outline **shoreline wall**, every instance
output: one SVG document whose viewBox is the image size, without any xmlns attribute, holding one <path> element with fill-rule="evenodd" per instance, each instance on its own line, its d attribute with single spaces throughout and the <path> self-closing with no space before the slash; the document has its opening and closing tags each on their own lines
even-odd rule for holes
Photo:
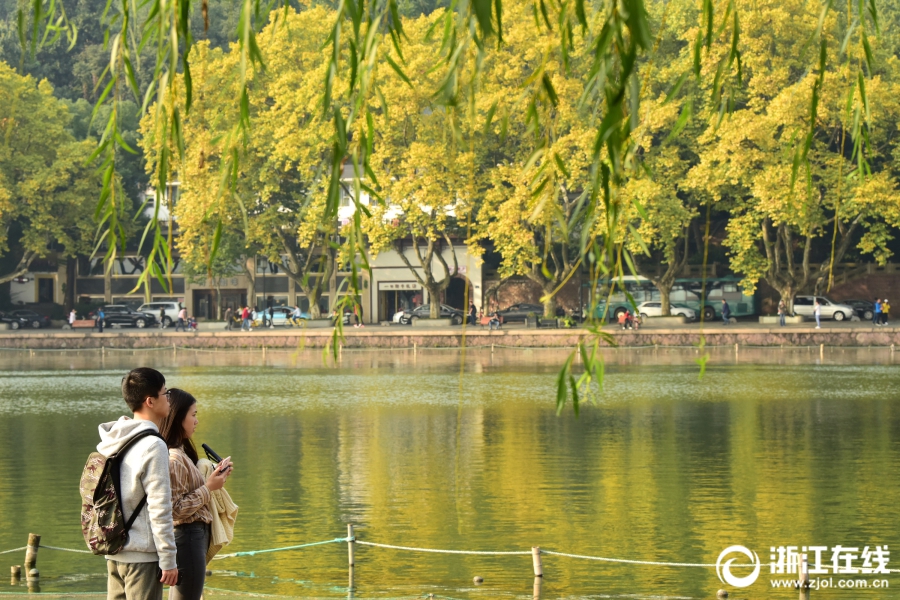
<svg viewBox="0 0 900 600">
<path fill-rule="evenodd" d="M 0 348 L 15 349 L 45 349 L 146 348 L 181 347 L 215 349 L 262 348 L 321 349 L 331 344 L 334 338 L 330 329 L 313 329 L 305 331 L 285 330 L 268 330 L 251 332 L 202 331 L 194 333 L 180 333 L 139 330 L 103 332 L 39 331 L 0 335 Z M 817 330 L 806 326 L 780 328 L 746 327 L 734 326 L 726 329 L 719 327 L 700 332 L 699 328 L 645 329 L 636 332 L 611 329 L 603 331 L 613 339 L 613 345 L 603 340 L 600 346 L 638 347 L 642 346 L 681 347 L 697 346 L 704 337 L 706 346 L 731 346 L 737 345 L 768 347 L 794 346 L 871 347 L 889 347 L 900 344 L 900 328 L 850 327 Z M 344 339 L 338 341 L 346 348 L 441 348 L 468 347 L 572 348 L 580 341 L 593 344 L 590 333 L 582 329 L 545 330 L 523 329 L 489 331 L 479 328 L 467 329 L 464 339 L 460 328 L 449 330 L 423 330 L 407 327 L 373 328 L 361 330 L 350 328 L 344 330 Z"/>
</svg>

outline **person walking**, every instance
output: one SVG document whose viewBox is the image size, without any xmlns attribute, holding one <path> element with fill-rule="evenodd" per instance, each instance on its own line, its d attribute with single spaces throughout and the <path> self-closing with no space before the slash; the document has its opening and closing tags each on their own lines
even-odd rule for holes
<svg viewBox="0 0 900 600">
<path fill-rule="evenodd" d="M 160 329 L 165 329 L 166 325 L 166 320 L 165 309 L 163 306 L 160 310 L 159 321 L 159 325 Z"/>
<path fill-rule="evenodd" d="M 76 312 L 73 308 L 70 312 L 68 318 L 68 322 L 70 329 L 74 327 L 74 323 L 77 318 Z"/>
<path fill-rule="evenodd" d="M 883 307 L 880 299 L 875 298 L 874 305 L 874 309 L 873 324 L 877 326 L 881 324 L 882 311 Z"/>
<path fill-rule="evenodd" d="M 477 321 L 477 311 L 474 302 L 470 301 L 468 312 L 468 320 L 470 325 L 475 325 Z"/>
<path fill-rule="evenodd" d="M 192 439 L 198 425 L 196 399 L 186 391 L 174 388 L 170 391 L 170 409 L 162 428 L 162 434 L 168 448 L 168 468 L 171 486 L 172 517 L 178 564 L 182 580 L 175 586 L 170 588 L 169 600 L 201 600 L 205 583 L 207 553 L 210 543 L 210 526 L 213 520 L 212 510 L 216 510 L 211 493 L 222 488 L 233 467 L 229 458 L 223 459 L 208 478 L 204 478 L 197 466 L 199 457 Z"/>
<path fill-rule="evenodd" d="M 780 300 L 778 306 L 778 313 L 780 325 L 783 328 L 786 324 L 785 320 L 786 318 L 786 305 L 784 300 Z"/>
<path fill-rule="evenodd" d="M 730 307 L 725 299 L 723 297 L 722 302 L 722 311 L 723 325 L 728 325 L 731 315 L 731 311 Z"/>
<path fill-rule="evenodd" d="M 820 323 L 821 311 L 821 305 L 818 298 L 816 298 L 814 304 L 814 315 L 816 323 L 815 329 L 820 329 L 821 327 Z"/>
<path fill-rule="evenodd" d="M 175 329 L 176 333 L 180 327 L 182 331 L 186 331 L 187 314 L 186 309 L 183 307 L 178 311 L 177 322 Z"/>
<path fill-rule="evenodd" d="M 270 328 L 274 328 L 274 306 L 270 305 L 268 309 L 268 320 L 269 326 Z"/>
<path fill-rule="evenodd" d="M 107 556 L 107 600 L 162 600 L 163 585 L 176 585 L 178 577 L 176 562 L 176 543 L 173 523 L 168 451 L 166 445 L 159 435 L 160 427 L 169 413 L 169 400 L 164 375 L 152 368 L 138 368 L 129 372 L 122 380 L 122 394 L 127 405 L 133 413 L 133 418 L 122 417 L 115 421 L 99 425 L 100 442 L 96 451 L 109 458 L 124 448 L 125 452 L 119 463 L 119 495 L 124 517 L 134 519 L 123 548 L 117 554 Z"/>
<path fill-rule="evenodd" d="M 102 307 L 98 310 L 97 319 L 97 324 L 99 333 L 102 333 L 104 328 L 105 313 Z"/>
<path fill-rule="evenodd" d="M 228 331 L 231 331 L 233 327 L 233 310 L 229 305 L 226 309 L 224 316 L 226 323 L 225 329 Z"/>
<path fill-rule="evenodd" d="M 885 298 L 882 302 L 882 323 L 885 327 L 888 325 L 890 306 L 888 299 Z"/>
<path fill-rule="evenodd" d="M 242 320 L 242 324 L 241 329 L 243 332 L 246 328 L 247 332 L 252 330 L 250 318 L 250 311 L 248 306 L 244 306 L 241 316 Z"/>
</svg>

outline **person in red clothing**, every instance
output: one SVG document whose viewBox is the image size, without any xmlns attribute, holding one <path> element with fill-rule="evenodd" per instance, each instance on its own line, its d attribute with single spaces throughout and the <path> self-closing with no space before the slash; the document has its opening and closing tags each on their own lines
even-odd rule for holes
<svg viewBox="0 0 900 600">
<path fill-rule="evenodd" d="M 242 311 L 241 315 L 242 321 L 242 325 L 241 330 L 246 330 L 250 331 L 251 327 L 250 312 L 249 307 L 245 306 Z"/>
</svg>

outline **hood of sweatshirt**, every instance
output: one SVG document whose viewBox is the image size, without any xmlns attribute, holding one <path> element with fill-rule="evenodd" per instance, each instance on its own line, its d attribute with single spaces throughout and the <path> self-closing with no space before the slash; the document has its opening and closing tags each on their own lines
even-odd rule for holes
<svg viewBox="0 0 900 600">
<path fill-rule="evenodd" d="M 141 432 L 149 430 L 155 433 L 159 432 L 158 428 L 153 422 L 144 420 L 137 420 L 122 416 L 117 421 L 100 424 L 98 428 L 101 440 L 97 447 L 97 451 L 104 456 L 108 457 L 118 452 L 120 448 L 136 435 Z"/>
</svg>

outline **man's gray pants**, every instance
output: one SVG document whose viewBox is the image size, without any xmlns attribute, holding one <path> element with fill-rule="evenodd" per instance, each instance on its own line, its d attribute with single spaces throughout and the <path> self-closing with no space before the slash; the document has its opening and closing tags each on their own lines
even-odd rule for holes
<svg viewBox="0 0 900 600">
<path fill-rule="evenodd" d="M 163 585 L 158 574 L 158 562 L 134 563 L 125 563 L 107 559 L 108 585 L 107 600 L 162 600 Z"/>
</svg>

